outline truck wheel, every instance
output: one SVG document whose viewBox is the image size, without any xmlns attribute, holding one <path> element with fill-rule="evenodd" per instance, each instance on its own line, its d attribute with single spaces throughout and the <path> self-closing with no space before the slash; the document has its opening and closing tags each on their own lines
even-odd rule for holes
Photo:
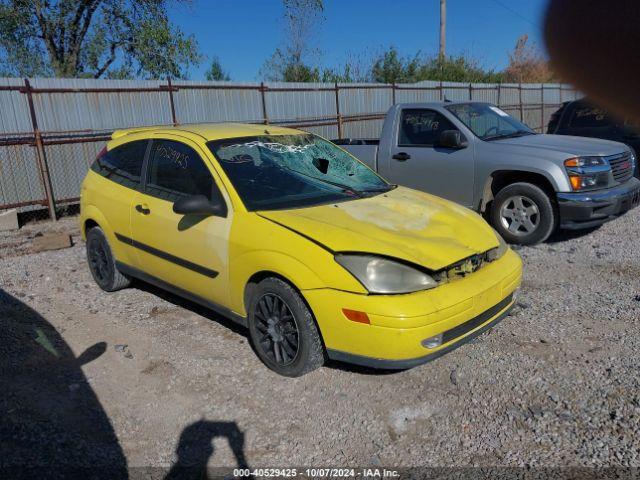
<svg viewBox="0 0 640 480">
<path fill-rule="evenodd" d="M 101 228 L 97 227 L 93 227 L 87 232 L 86 245 L 86 249 L 87 259 L 91 273 L 95 281 L 102 290 L 109 292 L 113 292 L 128 287 L 131 282 L 130 278 L 119 271 L 116 266 L 115 260 L 105 235 Z"/>
<path fill-rule="evenodd" d="M 300 295 L 291 285 L 277 278 L 267 278 L 259 283 L 253 290 L 248 307 L 248 319 L 250 336 L 256 352 L 265 365 L 280 375 L 291 377 L 298 377 L 324 365 L 325 353 L 319 332 L 312 314 Z"/>
<path fill-rule="evenodd" d="M 556 227 L 556 215 L 554 205 L 548 195 L 539 187 L 530 183 L 518 182 L 507 186 L 498 192 L 492 203 L 491 214 L 491 223 L 494 227 L 507 242 L 525 245 L 531 245 L 545 241 Z"/>
</svg>

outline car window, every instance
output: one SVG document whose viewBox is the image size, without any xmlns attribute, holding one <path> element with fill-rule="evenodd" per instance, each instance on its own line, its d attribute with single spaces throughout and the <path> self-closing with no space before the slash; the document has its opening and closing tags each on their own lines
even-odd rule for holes
<svg viewBox="0 0 640 480">
<path fill-rule="evenodd" d="M 107 151 L 104 155 L 99 156 L 90 168 L 97 173 L 113 181 L 129 188 L 139 188 L 143 162 L 148 144 L 148 140 L 140 140 L 127 143 Z"/>
<path fill-rule="evenodd" d="M 401 114 L 400 127 L 398 141 L 398 146 L 433 146 L 437 141 L 442 131 L 447 130 L 457 130 L 455 126 L 439 112 L 433 110 L 421 109 L 404 109 Z"/>
<path fill-rule="evenodd" d="M 198 195 L 203 195 L 210 199 L 220 194 L 209 170 L 199 155 L 190 147 L 180 142 L 169 140 L 154 140 L 149 161 L 148 175 L 146 185 L 146 193 L 168 201 L 174 202 L 185 196 Z"/>
<path fill-rule="evenodd" d="M 571 127 L 585 128 L 604 127 L 610 126 L 613 122 L 607 110 L 602 108 L 593 106 L 582 105 L 580 106 L 576 106 L 570 118 L 568 125 Z"/>
</svg>

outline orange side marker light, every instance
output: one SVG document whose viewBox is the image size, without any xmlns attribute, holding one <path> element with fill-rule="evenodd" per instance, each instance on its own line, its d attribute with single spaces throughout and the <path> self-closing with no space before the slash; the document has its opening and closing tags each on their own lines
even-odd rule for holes
<svg viewBox="0 0 640 480">
<path fill-rule="evenodd" d="M 346 318 L 352 321 L 367 324 L 371 324 L 368 315 L 364 312 L 347 309 L 343 307 L 342 311 Z"/>
</svg>

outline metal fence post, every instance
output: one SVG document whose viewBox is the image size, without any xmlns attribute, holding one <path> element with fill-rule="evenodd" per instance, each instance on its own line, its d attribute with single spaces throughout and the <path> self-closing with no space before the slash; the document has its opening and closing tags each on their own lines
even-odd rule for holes
<svg viewBox="0 0 640 480">
<path fill-rule="evenodd" d="M 519 95 L 519 101 L 520 121 L 524 123 L 524 111 L 523 107 L 522 90 L 522 84 L 520 81 L 518 89 Z"/>
<path fill-rule="evenodd" d="M 540 133 L 544 133 L 545 117 L 544 91 L 545 85 L 543 82 L 541 85 L 541 108 L 540 106 L 541 114 L 540 129 Z"/>
<path fill-rule="evenodd" d="M 31 119 L 36 148 L 36 155 L 39 168 L 44 188 L 50 216 L 52 220 L 57 221 L 57 216 L 55 208 L 55 202 L 51 180 L 44 147 L 41 134 L 38 127 L 36 114 L 33 99 L 32 89 L 29 80 L 24 78 L 25 89 L 24 90 L 27 96 Z"/>
<path fill-rule="evenodd" d="M 266 100 L 265 96 L 266 88 L 263 81 L 260 85 L 261 99 L 262 105 L 263 119 L 263 123 L 266 125 L 270 124 L 269 123 L 268 115 L 267 111 Z"/>
<path fill-rule="evenodd" d="M 440 80 L 439 85 L 440 101 L 443 101 L 444 99 L 443 82 L 444 81 Z"/>
<path fill-rule="evenodd" d="M 395 105 L 396 103 L 396 84 L 394 81 L 391 86 L 392 90 L 392 105 Z"/>
<path fill-rule="evenodd" d="M 473 87 L 471 83 L 469 83 L 469 101 L 472 101 L 473 100 L 472 95 Z"/>
<path fill-rule="evenodd" d="M 173 89 L 172 84 L 171 77 L 167 77 L 168 90 L 169 96 L 170 105 L 172 120 L 174 126 L 178 125 L 177 117 L 176 114 L 173 93 Z"/>
<path fill-rule="evenodd" d="M 497 86 L 497 106 L 499 107 L 501 103 L 501 83 L 498 83 Z"/>
<path fill-rule="evenodd" d="M 342 139 L 343 132 L 342 129 L 342 118 L 340 110 L 339 89 L 338 83 L 336 81 L 335 84 L 335 96 L 336 118 L 337 122 L 338 138 Z"/>
</svg>

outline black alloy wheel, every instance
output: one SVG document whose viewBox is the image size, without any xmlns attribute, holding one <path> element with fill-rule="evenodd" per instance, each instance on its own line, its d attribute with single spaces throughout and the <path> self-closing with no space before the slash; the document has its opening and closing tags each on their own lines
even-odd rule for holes
<svg viewBox="0 0 640 480">
<path fill-rule="evenodd" d="M 255 324 L 260 336 L 257 342 L 257 346 L 262 352 L 279 366 L 286 366 L 291 364 L 296 360 L 299 350 L 299 332 L 294 315 L 285 301 L 279 295 L 268 293 L 259 298 L 255 308 Z"/>
</svg>

